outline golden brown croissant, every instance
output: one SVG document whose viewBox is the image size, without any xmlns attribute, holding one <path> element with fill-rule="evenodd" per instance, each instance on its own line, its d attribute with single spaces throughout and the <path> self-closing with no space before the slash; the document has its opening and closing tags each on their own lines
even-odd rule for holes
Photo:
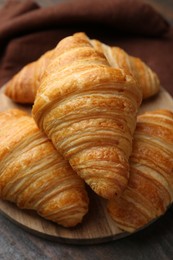
<svg viewBox="0 0 173 260">
<path fill-rule="evenodd" d="M 127 72 L 125 73 L 131 73 L 137 81 L 139 85 L 142 89 L 143 95 L 143 99 L 145 99 L 154 95 L 159 92 L 160 88 L 160 83 L 158 77 L 141 59 L 128 55 L 125 51 L 120 48 L 116 47 L 111 47 L 96 40 L 91 40 L 91 42 L 95 49 L 105 55 L 111 66 L 115 67 L 116 68 L 121 68 Z"/>
<path fill-rule="evenodd" d="M 143 62 L 138 58 L 133 57 L 128 55 L 125 51 L 117 47 L 111 47 L 100 42 L 96 40 L 91 40 L 93 47 L 98 51 L 104 53 L 110 64 L 112 66 L 116 68 L 121 68 L 127 72 L 125 73 L 131 73 L 135 78 L 138 82 L 139 86 L 142 88 L 143 94 L 143 98 L 147 98 L 152 96 L 158 92 L 160 88 L 159 80 L 156 74 Z M 33 103 L 35 98 L 36 92 L 40 83 L 40 80 L 52 56 L 53 50 L 52 50 L 42 55 L 38 61 L 33 62 L 27 65 L 8 82 L 7 82 L 5 90 L 5 94 L 13 100 L 20 103 Z"/>
<path fill-rule="evenodd" d="M 39 86 L 41 78 L 48 64 L 53 52 L 53 50 L 47 52 L 43 55 L 36 61 L 32 62 L 25 66 L 8 82 L 7 83 L 5 89 L 5 94 L 14 101 L 16 102 L 23 103 L 33 103 L 36 95 L 37 90 Z"/>
<path fill-rule="evenodd" d="M 167 208 L 173 200 L 173 113 L 165 110 L 160 110 L 158 111 L 149 112 L 139 116 L 137 121 L 137 125 L 134 137 L 133 150 L 130 160 L 130 177 L 128 185 L 123 194 L 118 198 L 114 198 L 108 202 L 108 211 L 121 229 L 131 232 L 142 227 L 165 212 Z"/>
<path fill-rule="evenodd" d="M 40 131 L 31 117 L 19 110 L 15 109 L 0 113 L 0 122 L 1 126 L 0 131 L 0 199 L 7 200 L 16 203 L 18 207 L 28 209 L 34 210 L 43 217 L 47 219 L 67 227 L 73 226 L 81 222 L 88 209 L 88 198 L 85 189 L 84 182 L 74 172 L 70 166 L 56 150 L 46 136 Z"/>
<path fill-rule="evenodd" d="M 128 177 L 128 158 L 131 153 L 132 141 L 132 137 L 136 123 L 136 115 L 142 98 L 142 94 L 133 77 L 125 74 L 123 70 L 110 67 L 104 55 L 95 51 L 86 35 L 79 33 L 64 39 L 58 44 L 53 56 L 43 77 L 37 94 L 33 108 L 33 116 L 38 125 L 48 136 L 52 141 L 57 149 L 70 163 L 73 168 L 91 187 L 96 193 L 105 198 L 110 198 L 116 194 L 120 194 L 127 185 Z"/>
</svg>

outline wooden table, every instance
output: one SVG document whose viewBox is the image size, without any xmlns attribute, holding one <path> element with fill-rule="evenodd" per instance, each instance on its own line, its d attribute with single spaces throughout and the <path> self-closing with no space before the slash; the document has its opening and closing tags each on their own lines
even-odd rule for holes
<svg viewBox="0 0 173 260">
<path fill-rule="evenodd" d="M 36 259 L 40 260 L 55 259 L 61 260 L 66 259 L 82 260 L 86 259 L 95 260 L 110 260 L 115 259 L 126 260 L 124 259 L 133 260 L 135 259 L 140 260 L 160 260 L 173 259 L 173 207 L 171 207 L 163 217 L 144 230 L 125 238 L 111 242 L 96 245 L 82 246 L 62 244 L 37 237 L 28 233 L 9 221 L 6 217 L 0 215 L 0 259 L 5 260 L 12 259 L 16 260 L 21 259 Z M 148 0 L 148 2 L 156 8 L 173 24 L 173 0 Z M 59 1 L 56 1 L 39 0 L 38 2 L 45 6 Z M 5 2 L 0 0 L 0 6 Z"/>
</svg>

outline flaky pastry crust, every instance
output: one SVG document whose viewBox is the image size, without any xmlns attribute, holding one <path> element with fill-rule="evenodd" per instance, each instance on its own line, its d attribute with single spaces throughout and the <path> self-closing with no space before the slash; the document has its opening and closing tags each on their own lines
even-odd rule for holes
<svg viewBox="0 0 173 260">
<path fill-rule="evenodd" d="M 83 180 L 77 176 L 70 166 L 56 150 L 48 139 L 38 128 L 32 118 L 22 111 L 16 109 L 0 113 L 0 125 L 1 123 L 0 133 L 0 199 L 7 200 L 13 202 L 20 208 L 35 210 L 38 214 L 47 219 L 57 223 L 66 227 L 74 226 L 81 222 L 88 210 L 88 198 Z"/>
<path fill-rule="evenodd" d="M 160 82 L 158 77 L 156 73 L 140 59 L 129 55 L 122 49 L 118 47 L 111 47 L 98 41 L 99 40 L 91 40 L 91 43 L 95 49 L 99 52 L 104 53 L 108 61 L 112 67 L 119 68 L 123 69 L 127 74 L 132 74 L 135 79 L 137 80 L 137 83 L 142 90 L 143 95 L 143 99 L 149 98 L 150 97 L 158 93 L 160 89 Z"/>
<path fill-rule="evenodd" d="M 125 51 L 120 48 L 116 47 L 111 47 L 96 40 L 90 40 L 90 42 L 95 49 L 105 55 L 108 61 L 111 66 L 119 69 L 123 69 L 127 73 L 133 75 L 137 82 L 139 87 L 141 87 L 143 94 L 143 100 L 154 95 L 159 92 L 160 88 L 160 83 L 158 77 L 141 59 L 128 55 Z M 44 73 L 53 54 L 54 48 L 41 56 L 38 60 L 27 65 L 12 78 L 6 85 L 5 89 L 5 93 L 8 97 L 17 102 L 22 103 L 34 103 L 35 96 L 38 88 L 40 84 L 40 81 Z"/>
<path fill-rule="evenodd" d="M 132 142 L 132 138 L 136 123 L 136 116 L 142 97 L 141 89 L 137 86 L 136 82 L 132 76 L 127 74 L 121 69 L 112 68 L 102 53 L 98 53 L 92 46 L 87 36 L 83 33 L 79 33 L 64 39 L 57 45 L 52 58 L 42 79 L 35 101 L 32 112 L 34 118 L 40 129 L 42 129 L 52 141 L 57 149 L 70 163 L 72 167 L 96 193 L 105 198 L 111 198 L 116 194 L 120 194 L 126 187 L 129 175 L 128 172 L 128 159 L 131 152 Z"/>
<path fill-rule="evenodd" d="M 16 102 L 25 104 L 26 103 L 33 103 L 35 98 L 38 87 L 39 87 L 40 81 L 49 62 L 53 53 L 53 49 L 44 54 L 37 60 L 24 66 L 17 74 L 13 76 L 11 80 L 6 83 L 5 88 L 5 94 L 14 101 Z"/>
<path fill-rule="evenodd" d="M 108 210 L 110 214 L 120 228 L 126 231 L 132 232 L 143 227 L 163 214 L 164 214 L 168 207 L 173 201 L 173 114 L 171 111 L 163 110 L 156 110 L 158 111 L 148 112 L 138 116 L 137 125 L 134 137 L 133 150 L 130 160 L 130 176 L 128 185 L 123 194 L 118 198 L 114 198 L 108 202 Z"/>
</svg>

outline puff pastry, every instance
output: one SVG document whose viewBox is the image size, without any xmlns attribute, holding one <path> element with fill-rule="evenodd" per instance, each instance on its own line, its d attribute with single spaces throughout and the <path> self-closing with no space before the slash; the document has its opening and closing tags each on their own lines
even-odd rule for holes
<svg viewBox="0 0 173 260">
<path fill-rule="evenodd" d="M 116 68 L 121 68 L 126 71 L 126 73 L 132 74 L 137 81 L 142 90 L 143 94 L 143 99 L 145 99 L 154 95 L 159 92 L 160 88 L 160 82 L 158 77 L 156 73 L 151 70 L 150 67 L 145 64 L 141 59 L 128 55 L 125 51 L 120 48 L 116 47 L 111 47 L 98 41 L 99 40 L 91 40 L 91 42 L 95 49 L 105 55 L 111 66 L 115 67 Z"/>
<path fill-rule="evenodd" d="M 118 198 L 114 198 L 108 202 L 108 211 L 119 227 L 127 231 L 132 232 L 142 227 L 161 215 L 164 214 L 167 208 L 173 200 L 173 113 L 166 110 L 157 110 L 159 111 L 148 112 L 138 117 L 136 130 L 134 136 L 133 151 L 130 160 L 130 177 L 128 185 L 123 194 Z"/>
<path fill-rule="evenodd" d="M 143 94 L 144 99 L 152 96 L 159 92 L 160 87 L 160 83 L 157 75 L 142 61 L 138 58 L 133 57 L 129 55 L 121 49 L 117 47 L 111 47 L 100 42 L 96 40 L 91 40 L 90 42 L 96 50 L 104 54 L 112 67 L 121 68 L 127 72 L 125 73 L 130 73 L 134 76 L 137 81 L 139 86 L 142 88 Z M 8 97 L 17 102 L 22 103 L 33 103 L 35 98 L 36 92 L 38 88 L 43 74 L 50 60 L 53 53 L 53 50 L 45 53 L 39 60 L 27 65 L 18 73 L 6 84 L 5 93 Z"/>
<path fill-rule="evenodd" d="M 16 203 L 18 207 L 22 208 L 35 210 L 38 214 L 47 219 L 57 223 L 66 227 L 74 226 L 81 222 L 88 209 L 88 198 L 83 180 L 75 174 L 70 166 L 56 150 L 46 136 L 40 131 L 31 117 L 19 110 L 15 109 L 0 113 L 0 122 L 1 126 L 0 131 L 0 199 L 7 200 Z"/>
<path fill-rule="evenodd" d="M 70 163 L 72 167 L 96 193 L 105 198 L 111 198 L 116 194 L 120 194 L 126 187 L 129 175 L 128 172 L 128 159 L 131 152 L 132 142 L 132 138 L 136 123 L 136 115 L 142 98 L 142 94 L 140 89 L 131 75 L 126 75 L 122 69 L 117 69 L 110 67 L 104 55 L 95 51 L 86 35 L 82 33 L 79 33 L 64 39 L 58 44 L 53 56 L 41 81 L 34 104 L 32 114 L 40 129 L 42 129 L 52 141 L 56 148 Z"/>
<path fill-rule="evenodd" d="M 38 87 L 39 87 L 40 81 L 49 62 L 53 53 L 53 50 L 50 50 L 43 55 L 36 61 L 32 62 L 25 66 L 9 81 L 7 83 L 5 87 L 5 94 L 14 101 L 20 103 L 33 103 L 35 98 Z"/>
</svg>

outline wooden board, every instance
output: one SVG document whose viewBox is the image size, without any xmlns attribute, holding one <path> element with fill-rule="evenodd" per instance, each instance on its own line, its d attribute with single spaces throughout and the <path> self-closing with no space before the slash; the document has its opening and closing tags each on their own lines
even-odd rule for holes
<svg viewBox="0 0 173 260">
<path fill-rule="evenodd" d="M 35 234 L 46 238 L 65 243 L 78 244 L 89 244 L 100 243 L 118 239 L 125 236 L 129 236 L 129 233 L 121 231 L 116 225 L 113 221 L 108 214 L 106 210 L 105 201 L 97 196 L 89 189 L 90 205 L 89 213 L 84 219 L 83 223 L 74 228 L 67 229 L 60 226 L 44 219 L 40 217 L 34 212 L 30 210 L 21 210 L 17 208 L 14 204 L 0 200 L 0 212 L 6 216 L 11 220 L 23 228 Z M 161 108 L 173 110 L 173 100 L 171 96 L 163 89 L 162 89 L 158 95 L 148 100 L 144 101 L 139 112 L 140 113 L 157 109 Z M 30 112 L 31 108 L 30 106 L 24 106 L 18 105 L 14 103 L 3 94 L 4 88 L 0 89 L 0 111 L 6 110 L 10 108 L 19 108 Z"/>
</svg>

